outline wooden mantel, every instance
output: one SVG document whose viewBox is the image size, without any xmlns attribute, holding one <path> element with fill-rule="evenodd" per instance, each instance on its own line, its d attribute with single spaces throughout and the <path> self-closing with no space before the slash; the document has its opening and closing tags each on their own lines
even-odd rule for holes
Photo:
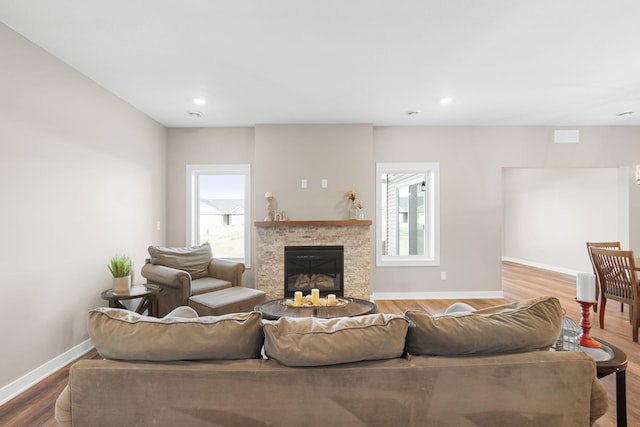
<svg viewBox="0 0 640 427">
<path fill-rule="evenodd" d="M 372 220 L 288 220 L 286 221 L 255 221 L 254 224 L 257 227 L 292 227 L 315 226 L 369 226 L 372 224 Z"/>
</svg>

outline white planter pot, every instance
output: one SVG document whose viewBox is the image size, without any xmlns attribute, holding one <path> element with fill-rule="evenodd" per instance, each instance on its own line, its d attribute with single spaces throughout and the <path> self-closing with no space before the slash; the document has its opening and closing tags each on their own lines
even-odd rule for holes
<svg viewBox="0 0 640 427">
<path fill-rule="evenodd" d="M 131 276 L 113 278 L 113 292 L 117 294 L 126 294 L 129 292 L 131 285 Z"/>
</svg>

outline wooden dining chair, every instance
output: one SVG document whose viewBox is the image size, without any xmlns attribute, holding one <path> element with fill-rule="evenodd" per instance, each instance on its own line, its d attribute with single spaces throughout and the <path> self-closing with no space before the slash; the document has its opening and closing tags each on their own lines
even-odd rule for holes
<svg viewBox="0 0 640 427">
<path fill-rule="evenodd" d="M 629 304 L 629 313 L 632 330 L 633 341 L 638 343 L 638 331 L 640 324 L 640 305 L 638 283 L 636 275 L 634 256 L 632 251 L 615 250 L 596 248 L 590 248 L 600 285 L 600 306 L 599 318 L 600 328 L 604 329 L 604 318 L 607 300 L 609 299 L 618 301 L 624 304 Z"/>
<path fill-rule="evenodd" d="M 617 242 L 586 242 L 587 249 L 588 253 L 592 266 L 594 274 L 596 277 L 596 304 L 593 305 L 593 311 L 597 313 L 598 307 L 597 301 L 599 297 L 600 287 L 598 277 L 596 272 L 595 267 L 591 253 L 591 248 L 598 248 L 616 250 L 622 249 L 619 241 Z M 621 304 L 621 311 L 623 311 L 624 304 Z"/>
</svg>

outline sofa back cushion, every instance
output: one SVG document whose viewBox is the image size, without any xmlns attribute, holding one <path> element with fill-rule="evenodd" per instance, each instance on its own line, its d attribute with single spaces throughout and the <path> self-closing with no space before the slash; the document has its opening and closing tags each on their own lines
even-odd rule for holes
<svg viewBox="0 0 640 427">
<path fill-rule="evenodd" d="M 414 322 L 415 326 L 409 329 L 407 336 L 406 352 L 416 355 L 435 355 L 442 356 L 451 355 L 513 353 L 548 348 L 554 344 L 560 334 L 562 326 L 563 312 L 558 299 L 551 297 L 542 297 L 517 303 L 471 312 L 432 316 L 424 312 L 414 311 L 405 311 L 405 316 Z"/>
<path fill-rule="evenodd" d="M 190 275 L 192 279 L 198 279 L 208 275 L 208 268 L 212 258 L 211 245 L 207 242 L 201 245 L 192 247 L 173 247 L 149 246 L 148 250 L 150 255 L 150 264 L 161 265 L 185 271 Z"/>
<path fill-rule="evenodd" d="M 286 366 L 312 366 L 329 365 L 359 361 L 396 358 L 402 356 L 409 323 L 407 319 L 399 315 L 387 314 L 373 314 L 357 317 L 341 317 L 329 319 L 284 317 L 274 322 L 264 321 L 265 349 L 266 356 L 275 359 Z"/>
<path fill-rule="evenodd" d="M 259 357 L 264 340 L 262 329 L 262 316 L 259 312 L 237 313 L 218 316 L 208 316 L 193 318 L 167 317 L 162 319 L 141 315 L 127 310 L 101 307 L 89 311 L 88 328 L 89 334 L 97 350 L 102 357 L 109 359 L 130 360 L 163 361 L 212 359 L 242 359 Z"/>
</svg>

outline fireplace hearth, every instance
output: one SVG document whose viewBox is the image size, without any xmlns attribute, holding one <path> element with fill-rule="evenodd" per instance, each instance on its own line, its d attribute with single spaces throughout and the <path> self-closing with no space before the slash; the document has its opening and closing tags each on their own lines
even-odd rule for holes
<svg viewBox="0 0 640 427">
<path fill-rule="evenodd" d="M 344 246 L 284 246 L 284 298 L 292 298 L 297 290 L 308 294 L 312 288 L 317 288 L 322 296 L 333 294 L 340 296 L 344 296 Z"/>
</svg>

